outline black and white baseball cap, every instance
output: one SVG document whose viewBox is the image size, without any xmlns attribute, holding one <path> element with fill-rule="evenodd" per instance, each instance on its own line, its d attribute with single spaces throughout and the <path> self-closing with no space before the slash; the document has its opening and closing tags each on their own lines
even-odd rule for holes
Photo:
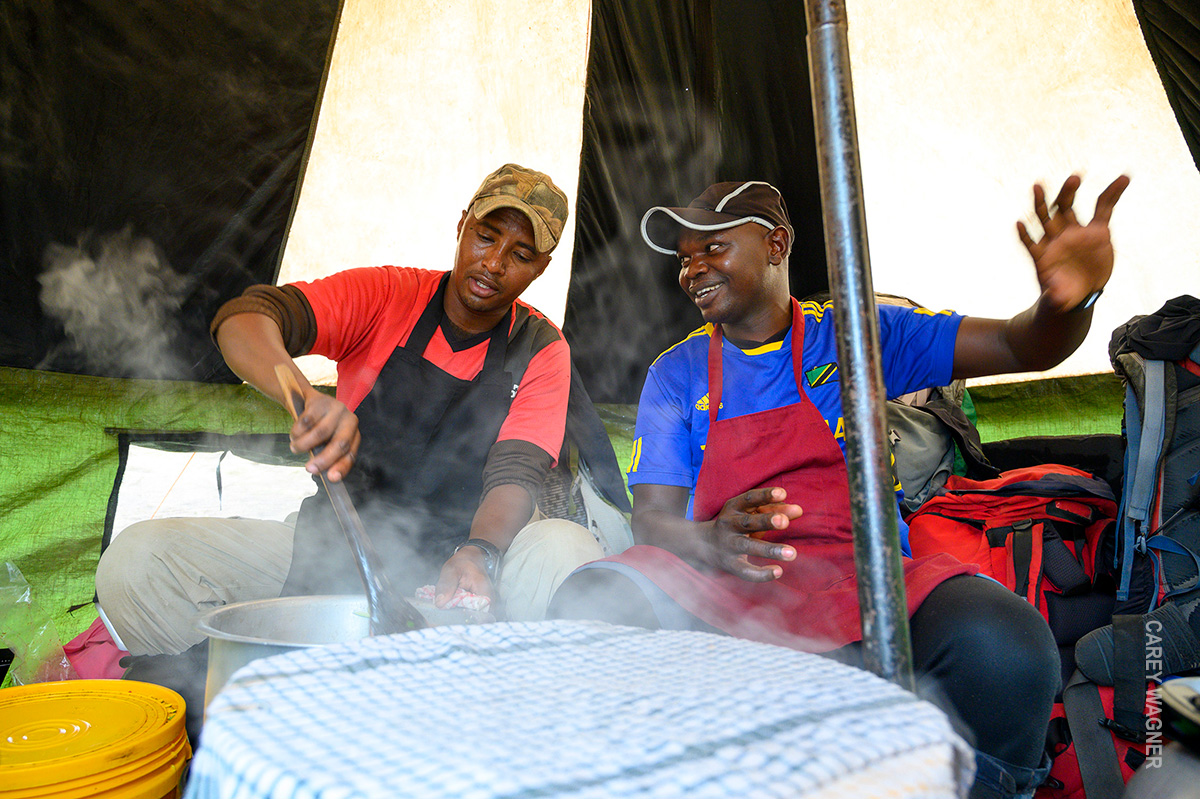
<svg viewBox="0 0 1200 799">
<path fill-rule="evenodd" d="M 784 200 L 778 189 L 768 183 L 760 181 L 714 183 L 685 208 L 657 206 L 648 210 L 641 220 L 642 237 L 651 248 L 663 254 L 675 255 L 680 226 L 699 231 L 723 230 L 753 221 L 771 230 L 782 225 L 787 229 L 790 241 L 795 239 Z"/>
</svg>

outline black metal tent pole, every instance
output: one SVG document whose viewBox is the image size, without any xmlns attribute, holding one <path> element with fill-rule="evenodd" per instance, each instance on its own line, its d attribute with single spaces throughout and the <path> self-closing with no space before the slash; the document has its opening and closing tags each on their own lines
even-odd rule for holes
<svg viewBox="0 0 1200 799">
<path fill-rule="evenodd" d="M 840 387 L 846 431 L 846 452 L 866 668 L 913 691 L 912 655 L 900 550 L 896 505 L 884 419 L 884 391 L 879 351 L 879 331 L 870 268 L 847 35 L 846 9 L 843 0 L 805 0 L 808 26 L 807 43 L 830 287 L 838 342 Z"/>
</svg>

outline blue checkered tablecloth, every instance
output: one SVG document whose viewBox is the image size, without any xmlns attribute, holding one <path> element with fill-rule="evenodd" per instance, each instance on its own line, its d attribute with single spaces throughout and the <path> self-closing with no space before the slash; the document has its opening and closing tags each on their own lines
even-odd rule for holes
<svg viewBox="0 0 1200 799">
<path fill-rule="evenodd" d="M 972 753 L 937 708 L 870 674 L 814 655 L 707 633 L 645 630 L 588 622 L 557 621 L 439 627 L 265 658 L 240 669 L 210 705 L 200 745 L 192 764 L 184 799 L 349 799 L 363 797 L 453 797 L 457 799 L 532 799 L 536 797 L 739 797 L 952 797 L 964 794 L 972 774 Z"/>
</svg>

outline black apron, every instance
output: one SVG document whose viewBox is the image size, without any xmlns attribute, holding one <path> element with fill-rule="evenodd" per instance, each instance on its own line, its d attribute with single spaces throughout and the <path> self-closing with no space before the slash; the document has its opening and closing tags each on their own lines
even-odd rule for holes
<svg viewBox="0 0 1200 799">
<path fill-rule="evenodd" d="M 491 330 L 484 365 L 474 380 L 457 379 L 423 358 L 423 352 L 442 320 L 448 272 L 420 317 L 404 346 L 397 348 L 381 370 L 370 392 L 356 409 L 362 440 L 354 469 L 345 482 L 392 585 L 408 594 L 419 585 L 434 582 L 443 563 L 467 536 L 480 499 L 484 464 L 515 396 L 516 382 L 503 368 L 513 309 Z M 318 479 L 318 493 L 303 502 L 297 521 L 292 564 L 282 595 L 361 593 L 363 588 L 347 542 Z"/>
</svg>

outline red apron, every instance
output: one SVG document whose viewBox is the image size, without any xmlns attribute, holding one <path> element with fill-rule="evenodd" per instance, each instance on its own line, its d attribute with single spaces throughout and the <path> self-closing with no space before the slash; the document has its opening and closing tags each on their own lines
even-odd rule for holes
<svg viewBox="0 0 1200 799">
<path fill-rule="evenodd" d="M 798 553 L 795 562 L 779 562 L 784 572 L 778 580 L 754 584 L 722 571 L 700 571 L 666 550 L 642 544 L 609 559 L 636 568 L 694 616 L 732 635 L 819 653 L 862 639 L 853 548 L 848 482 L 844 456 L 824 419 L 801 386 L 804 323 L 798 302 L 792 299 L 792 343 L 794 372 L 800 397 L 799 403 L 738 417 L 716 420 L 722 393 L 722 334 L 716 325 L 710 343 L 708 366 L 710 426 L 693 502 L 693 519 L 704 522 L 715 517 L 728 499 L 755 488 L 778 485 L 787 491 L 787 502 L 800 505 L 804 513 L 785 530 L 760 533 L 757 538 L 793 545 Z M 975 569 L 943 553 L 903 562 L 909 616 L 938 584 L 953 576 L 974 573 Z M 775 561 L 753 559 L 757 565 Z"/>
</svg>

